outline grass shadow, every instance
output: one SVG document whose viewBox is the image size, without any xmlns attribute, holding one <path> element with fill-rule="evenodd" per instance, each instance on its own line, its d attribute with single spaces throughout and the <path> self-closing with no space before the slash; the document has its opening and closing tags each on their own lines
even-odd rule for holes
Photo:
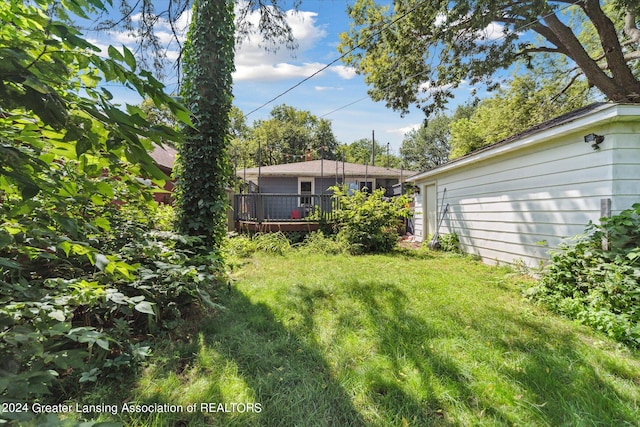
<svg viewBox="0 0 640 427">
<path fill-rule="evenodd" d="M 388 256 L 354 257 L 347 262 L 341 257 L 293 258 L 259 258 L 233 288 L 217 301 L 229 309 L 199 326 L 197 339 L 186 347 L 193 353 L 188 366 L 182 364 L 159 366 L 158 373 L 139 385 L 149 402 L 235 402 L 260 403 L 260 412 L 205 413 L 133 419 L 135 425 L 377 426 L 556 425 L 638 425 L 640 372 L 638 354 L 619 358 L 608 340 L 600 349 L 593 334 L 523 302 L 503 272 L 480 265 L 427 253 L 428 258 L 407 258 L 401 253 Z"/>
<path fill-rule="evenodd" d="M 255 402 L 261 405 L 260 414 L 244 417 L 238 415 L 227 422 L 221 418 L 219 425 L 320 426 L 365 426 L 365 422 L 352 405 L 350 397 L 334 379 L 330 367 L 317 347 L 301 338 L 275 317 L 269 307 L 262 303 L 252 303 L 245 294 L 233 288 L 220 302 L 228 307 L 228 312 L 201 328 L 205 345 L 215 350 L 220 356 L 236 366 L 237 374 L 246 384 Z"/>
<path fill-rule="evenodd" d="M 575 331 L 552 330 L 544 320 L 526 320 L 519 311 L 502 309 L 497 301 L 479 313 L 477 319 L 442 307 L 437 316 L 426 317 L 416 314 L 414 298 L 394 283 L 366 282 L 356 280 L 343 282 L 344 294 L 340 299 L 312 287 L 297 286 L 288 300 L 297 302 L 295 311 L 304 315 L 300 325 L 307 334 L 319 329 L 314 315 L 321 309 L 334 311 L 337 324 L 331 339 L 336 347 L 342 348 L 344 355 L 336 354 L 345 377 L 356 377 L 365 397 L 370 403 L 369 411 L 387 425 L 510 425 L 516 424 L 551 425 L 637 425 L 639 412 L 636 397 L 620 391 L 604 378 L 615 374 L 602 355 L 590 357 L 587 347 L 576 338 Z M 618 366 L 617 371 L 625 374 L 631 387 L 640 383 L 640 373 Z M 346 295 L 351 301 L 352 310 L 340 310 Z M 353 336 L 359 332 L 368 336 L 364 340 Z M 349 352 L 354 340 L 359 350 Z"/>
</svg>

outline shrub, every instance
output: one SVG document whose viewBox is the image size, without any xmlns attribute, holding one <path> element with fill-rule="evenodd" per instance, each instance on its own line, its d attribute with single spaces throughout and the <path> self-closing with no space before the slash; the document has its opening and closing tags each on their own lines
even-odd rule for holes
<svg viewBox="0 0 640 427">
<path fill-rule="evenodd" d="M 582 322 L 602 331 L 611 337 L 634 347 L 640 347 L 640 250 L 637 246 L 640 242 L 640 202 L 616 216 L 601 219 L 600 226 L 590 222 L 586 229 L 587 234 L 575 238 L 573 242 L 564 243 L 557 252 L 552 253 L 550 265 L 544 270 L 538 285 L 528 291 L 529 297 L 542 303 L 555 311 Z"/>
<path fill-rule="evenodd" d="M 299 247 L 298 250 L 302 252 L 327 254 L 336 255 L 348 252 L 349 246 L 345 241 L 338 240 L 335 236 L 326 236 L 321 230 L 307 235 L 302 243 Z"/>
<path fill-rule="evenodd" d="M 245 258 L 249 257 L 255 253 L 257 249 L 257 242 L 248 235 L 238 234 L 227 237 L 224 247 L 227 252 L 227 258 Z"/>
<path fill-rule="evenodd" d="M 257 233 L 253 238 L 256 244 L 256 250 L 273 254 L 282 255 L 291 249 L 291 244 L 286 235 L 281 232 L 276 232 L 274 233 Z"/>
<path fill-rule="evenodd" d="M 251 257 L 257 251 L 274 254 L 282 255 L 291 249 L 291 243 L 283 232 L 277 232 L 275 233 L 257 233 L 252 236 L 246 235 L 233 235 L 226 238 L 224 246 L 224 250 L 226 253 L 225 259 L 229 262 L 234 263 L 238 259 Z"/>
<path fill-rule="evenodd" d="M 459 240 L 457 233 L 453 232 L 454 233 L 444 234 L 439 236 L 440 249 L 445 252 L 457 253 L 461 253 L 460 245 Z"/>
<path fill-rule="evenodd" d="M 348 243 L 350 252 L 356 254 L 376 252 L 388 252 L 395 247 L 399 239 L 399 228 L 401 219 L 408 216 L 408 200 L 406 196 L 402 196 L 389 199 L 384 196 L 384 189 L 378 189 L 370 193 L 366 191 L 356 191 L 351 196 L 347 194 L 345 188 L 337 187 L 331 187 L 338 207 L 334 210 L 338 232 L 338 240 Z"/>
</svg>

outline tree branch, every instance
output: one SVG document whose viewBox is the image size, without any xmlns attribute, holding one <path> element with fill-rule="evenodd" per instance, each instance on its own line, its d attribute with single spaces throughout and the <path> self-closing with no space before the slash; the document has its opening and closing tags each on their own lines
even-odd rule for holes
<svg viewBox="0 0 640 427">
<path fill-rule="evenodd" d="M 625 16 L 625 24 L 623 30 L 625 34 L 630 40 L 626 42 L 640 44 L 640 29 L 637 28 L 636 23 L 636 18 L 637 16 L 635 12 L 628 10 Z"/>
<path fill-rule="evenodd" d="M 624 55 L 625 60 L 628 61 L 639 59 L 640 59 L 640 51 L 634 51 Z"/>
<path fill-rule="evenodd" d="M 554 102 L 568 90 L 583 73 L 582 72 L 578 72 L 573 76 L 565 87 L 558 93 L 551 98 L 550 102 Z"/>
<path fill-rule="evenodd" d="M 554 14 L 549 14 L 543 18 L 548 27 L 566 50 L 568 55 L 582 70 L 589 83 L 596 86 L 609 98 L 614 101 L 623 101 L 626 97 L 626 90 L 621 88 L 625 86 L 618 84 L 617 79 L 609 77 L 595 60 L 589 56 L 585 49 L 571 29 L 567 26 Z M 598 23 L 594 21 L 597 28 Z M 602 35 L 600 38 L 602 43 Z M 588 2 L 592 0 L 585 0 Z M 610 66 L 612 64 L 608 61 Z M 599 29 L 599 32 L 603 30 Z"/>
<path fill-rule="evenodd" d="M 531 47 L 525 48 L 521 53 L 520 51 L 521 54 L 536 53 L 557 53 L 562 55 L 563 51 L 557 48 L 548 47 L 542 46 L 539 46 L 535 47 Z"/>
<path fill-rule="evenodd" d="M 621 95 L 625 98 L 628 93 L 636 93 L 640 92 L 640 83 L 633 74 L 624 57 L 618 36 L 614 24 L 601 8 L 599 0 L 584 0 L 580 5 L 587 16 L 593 23 L 599 37 L 601 45 L 614 81 L 618 86 L 626 88 Z M 589 75 L 586 69 L 584 74 Z M 633 23 L 634 28 L 636 23 Z"/>
<path fill-rule="evenodd" d="M 537 22 L 531 25 L 531 29 L 542 36 L 557 47 L 559 53 L 569 56 L 568 53 L 569 53 L 567 49 L 562 42 L 550 28 L 537 21 Z"/>
</svg>

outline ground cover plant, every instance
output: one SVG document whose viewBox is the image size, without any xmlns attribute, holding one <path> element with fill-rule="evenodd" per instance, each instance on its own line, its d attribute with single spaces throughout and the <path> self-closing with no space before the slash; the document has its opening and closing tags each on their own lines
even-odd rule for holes
<svg viewBox="0 0 640 427">
<path fill-rule="evenodd" d="M 85 403 L 169 404 L 185 408 L 196 403 L 194 412 L 103 414 L 100 420 L 118 420 L 129 425 L 167 426 L 172 425 L 356 426 L 557 425 L 636 425 L 640 415 L 640 355 L 579 324 L 554 315 L 522 299 L 522 290 L 532 285 L 506 268 L 490 267 L 460 255 L 420 250 L 396 250 L 388 254 L 355 256 L 312 253 L 293 248 L 280 254 L 256 252 L 235 265 L 233 287 L 220 294 L 218 302 L 227 308 L 208 318 L 177 342 L 168 342 L 126 394 L 110 394 L 99 386 L 94 394 L 85 396 Z"/>
<path fill-rule="evenodd" d="M 133 53 L 124 46 L 119 49 L 109 46 L 103 57 L 99 48 L 84 40 L 69 16 L 85 17 L 89 14 L 108 11 L 100 0 L 64 2 L 48 1 L 26 2 L 14 0 L 0 3 L 0 139 L 0 423 L 31 418 L 35 413 L 26 409 L 33 403 L 54 404 L 82 393 L 95 382 L 109 379 L 116 383 L 130 376 L 151 353 L 150 342 L 165 335 L 194 307 L 206 302 L 206 291 L 216 284 L 221 264 L 219 255 L 193 256 L 202 246 L 202 240 L 153 230 L 168 219 L 157 215 L 158 207 L 152 199 L 152 184 L 162 187 L 166 178 L 147 153 L 155 144 L 178 143 L 181 134 L 168 126 L 152 123 L 141 108 L 131 105 L 118 106 L 111 103 L 112 96 L 102 84 L 109 82 L 129 87 L 158 107 L 164 107 L 186 126 L 191 124 L 188 111 L 164 91 L 164 86 L 147 71 L 139 69 Z M 42 424 L 44 419 L 33 419 L 32 424 Z"/>
<path fill-rule="evenodd" d="M 585 234 L 565 243 L 552 254 L 551 261 L 543 273 L 539 284 L 527 291 L 530 298 L 543 304 L 552 310 L 582 322 L 604 332 L 611 337 L 635 348 L 640 348 L 640 203 L 636 203 L 632 207 L 610 218 L 602 218 L 599 224 L 591 223 L 587 226 Z"/>
</svg>

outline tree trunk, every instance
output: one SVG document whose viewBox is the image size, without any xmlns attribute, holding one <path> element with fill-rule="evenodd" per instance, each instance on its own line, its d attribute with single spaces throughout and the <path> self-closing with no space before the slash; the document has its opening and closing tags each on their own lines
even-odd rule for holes
<svg viewBox="0 0 640 427">
<path fill-rule="evenodd" d="M 625 58 L 614 24 L 602 10 L 598 0 L 586 0 L 582 5 L 586 15 L 591 19 L 598 33 L 603 50 L 607 63 L 607 69 L 611 71 L 612 79 L 620 88 L 618 94 L 614 94 L 620 99 L 613 97 L 611 99 L 617 101 L 627 101 L 636 102 L 640 101 L 640 83 L 633 74 Z M 605 95 L 609 96 L 606 92 Z"/>
<path fill-rule="evenodd" d="M 192 120 L 197 129 L 187 128 L 185 141 L 179 148 L 177 207 L 178 229 L 185 234 L 204 237 L 206 245 L 209 249 L 217 248 L 226 234 L 226 211 L 228 206 L 226 191 L 230 172 L 226 153 L 232 97 L 232 73 L 234 69 L 234 39 L 235 33 L 233 9 L 235 3 L 230 0 L 195 0 L 193 7 L 193 20 L 187 36 L 184 52 L 184 78 L 181 90 L 183 101 L 192 113 Z"/>
</svg>

